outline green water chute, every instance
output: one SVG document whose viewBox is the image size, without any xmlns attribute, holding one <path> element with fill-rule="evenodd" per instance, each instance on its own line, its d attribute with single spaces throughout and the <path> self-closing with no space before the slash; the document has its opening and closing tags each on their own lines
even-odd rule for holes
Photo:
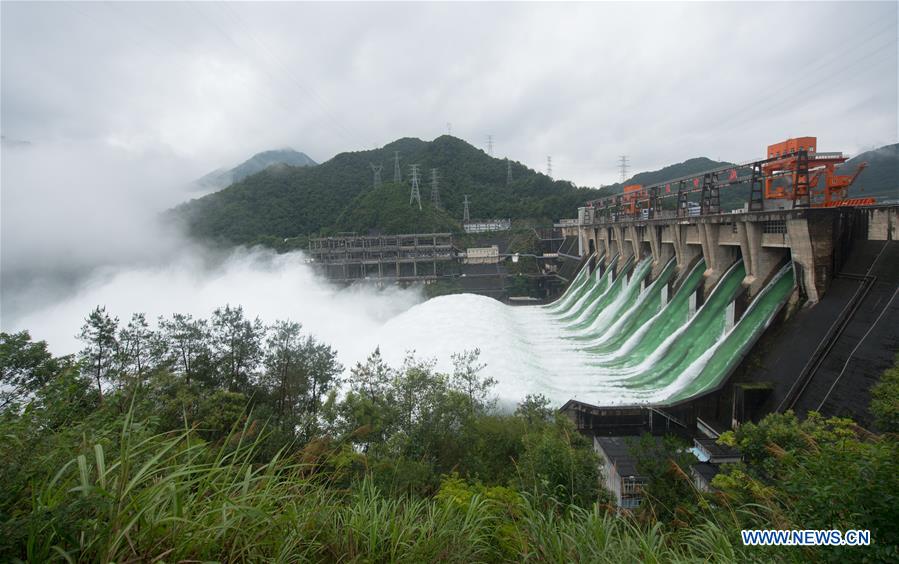
<svg viewBox="0 0 899 564">
<path fill-rule="evenodd" d="M 612 333 L 599 343 L 587 348 L 589 352 L 601 354 L 610 353 L 621 349 L 627 341 L 641 328 L 651 321 L 663 309 L 662 298 L 662 290 L 667 287 L 676 267 L 676 262 L 672 259 L 653 282 L 650 287 L 644 290 L 645 294 L 640 296 L 640 300 L 628 311 L 622 317 L 612 329 Z"/>
<path fill-rule="evenodd" d="M 584 294 L 592 288 L 596 281 L 592 271 L 590 267 L 592 260 L 588 260 L 582 268 L 575 281 L 577 285 L 573 283 L 571 288 L 566 292 L 566 296 L 562 299 L 558 301 L 560 306 L 547 310 L 554 315 L 565 315 L 580 299 Z"/>
<path fill-rule="evenodd" d="M 706 362 L 696 376 L 692 378 L 669 397 L 667 402 L 675 402 L 702 394 L 716 389 L 736 367 L 768 326 L 774 317 L 787 301 L 795 286 L 794 272 L 790 262 L 766 286 L 753 301 L 742 317 L 721 341 L 710 358 Z"/>
<path fill-rule="evenodd" d="M 689 316 L 689 307 L 690 295 L 694 293 L 702 280 L 705 264 L 704 260 L 700 259 L 687 274 L 671 298 L 661 311 L 648 321 L 648 327 L 644 326 L 637 329 L 634 335 L 623 342 L 622 347 L 624 354 L 613 354 L 612 358 L 600 362 L 595 365 L 616 369 L 621 369 L 640 365 L 663 345 L 668 338 L 687 323 Z M 635 344 L 629 341 L 634 338 L 638 339 Z"/>
<path fill-rule="evenodd" d="M 658 358 L 653 358 L 650 366 L 637 375 L 629 378 L 624 382 L 627 388 L 642 390 L 660 389 L 670 384 L 695 361 L 722 337 L 725 327 L 726 308 L 741 289 L 741 283 L 745 275 L 744 264 L 740 261 L 725 273 L 705 302 L 689 320 L 682 331 L 671 335 L 661 347 L 662 351 Z"/>
</svg>

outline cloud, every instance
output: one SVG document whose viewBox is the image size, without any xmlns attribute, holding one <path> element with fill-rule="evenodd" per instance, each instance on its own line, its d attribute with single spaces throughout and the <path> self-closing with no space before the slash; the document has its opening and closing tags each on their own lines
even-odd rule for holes
<svg viewBox="0 0 899 564">
<path fill-rule="evenodd" d="M 491 133 L 498 153 L 540 169 L 551 154 L 557 175 L 587 186 L 615 180 L 617 155 L 627 153 L 638 171 L 701 155 L 737 160 L 759 156 L 767 144 L 790 135 L 816 134 L 827 149 L 848 151 L 897 141 L 897 4 L 840 2 L 810 5 L 803 3 L 392 4 L 370 3 L 193 3 L 3 4 L 3 128 L 8 136 L 31 139 L 61 138 L 113 140 L 127 147 L 169 151 L 213 169 L 269 147 L 291 145 L 321 162 L 339 151 L 369 148 L 403 136 L 435 137 L 452 121 L 454 133 L 482 147 Z M 800 32 L 786 32 L 784 21 L 801 21 Z"/>
</svg>

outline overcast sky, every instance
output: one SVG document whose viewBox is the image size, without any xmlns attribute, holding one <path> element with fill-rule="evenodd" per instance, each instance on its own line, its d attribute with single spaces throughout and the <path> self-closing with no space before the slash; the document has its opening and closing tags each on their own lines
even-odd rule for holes
<svg viewBox="0 0 899 564">
<path fill-rule="evenodd" d="M 740 161 L 763 155 L 766 145 L 790 136 L 817 135 L 821 150 L 857 151 L 897 141 L 897 3 L 438 4 L 382 3 L 299 4 L 289 3 L 2 3 L 2 132 L 5 137 L 41 144 L 112 148 L 136 157 L 151 156 L 154 166 L 167 161 L 188 179 L 223 165 L 232 165 L 261 150 L 289 145 L 321 162 L 342 151 L 377 147 L 404 135 L 430 139 L 448 131 L 482 148 L 492 133 L 496 152 L 541 170 L 551 154 L 555 176 L 592 186 L 617 180 L 617 155 L 628 154 L 635 170 L 648 170 L 698 155 Z"/>
</svg>

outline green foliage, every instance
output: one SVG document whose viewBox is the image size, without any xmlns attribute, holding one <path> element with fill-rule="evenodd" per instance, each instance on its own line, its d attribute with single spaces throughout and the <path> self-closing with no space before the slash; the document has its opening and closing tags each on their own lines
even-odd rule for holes
<svg viewBox="0 0 899 564">
<path fill-rule="evenodd" d="M 599 460 L 592 447 L 591 441 L 578 433 L 569 419 L 559 415 L 554 422 L 540 426 L 523 437 L 524 451 L 518 463 L 519 481 L 520 487 L 525 491 L 532 492 L 539 499 L 555 500 L 566 505 L 589 507 L 599 499 L 602 491 L 599 481 Z"/>
<path fill-rule="evenodd" d="M 138 313 L 123 328 L 100 307 L 86 320 L 84 365 L 50 356 L 44 342 L 33 343 L 27 333 L 1 335 L 3 377 L 25 389 L 0 415 L 0 560 L 145 561 L 159 560 L 436 561 L 674 562 L 681 561 L 895 561 L 898 557 L 899 445 L 894 434 L 872 435 L 847 419 L 775 415 L 722 436 L 721 441 L 741 449 L 745 460 L 715 477 L 713 494 L 694 491 L 687 473 L 691 461 L 682 444 L 645 438 L 634 445 L 640 473 L 648 477 L 645 503 L 636 515 L 611 511 L 591 441 L 551 409 L 543 396 L 528 396 L 511 415 L 493 410 L 490 379 L 482 377 L 477 350 L 456 355 L 452 373 L 440 373 L 432 362 L 409 357 L 399 368 L 386 365 L 378 350 L 351 370 L 342 398 L 337 392 L 339 367 L 335 352 L 286 320 L 267 328 L 245 318 L 241 309 L 226 307 L 210 323 L 178 314 L 162 321 L 157 331 Z M 830 547 L 795 549 L 742 547 L 738 531 L 743 528 L 871 530 L 874 545 L 868 548 Z M 102 387 L 94 379 L 101 332 L 107 339 Z"/>
<path fill-rule="evenodd" d="M 98 306 L 87 317 L 78 338 L 84 343 L 85 347 L 80 354 L 80 360 L 85 373 L 91 375 L 96 383 L 101 403 L 103 398 L 102 380 L 118 380 L 116 358 L 119 353 L 119 343 L 116 337 L 118 318 L 111 318 L 106 312 L 105 307 Z"/>
<path fill-rule="evenodd" d="M 636 462 L 636 467 L 639 474 L 647 479 L 647 483 L 643 488 L 644 500 L 640 507 L 640 512 L 646 514 L 649 520 L 683 524 L 691 521 L 696 498 L 696 493 L 689 475 L 691 465 L 697 462 L 696 457 L 687 450 L 688 445 L 683 441 L 673 436 L 658 438 L 644 433 L 632 447 Z"/>
<path fill-rule="evenodd" d="M 728 544 L 718 548 L 731 552 L 709 554 L 710 541 L 726 534 L 711 522 L 693 532 L 675 535 L 609 514 L 599 508 L 556 507 L 548 510 L 510 488 L 467 483 L 457 478 L 446 478 L 433 500 L 385 495 L 371 479 L 363 479 L 346 490 L 332 487 L 318 472 L 322 467 L 316 459 L 275 456 L 263 463 L 254 463 L 264 435 L 249 438 L 245 428 L 236 430 L 225 440 L 235 448 L 219 449 L 195 437 L 190 430 L 153 435 L 127 414 L 116 421 L 90 421 L 90 427 L 102 426 L 104 433 L 88 435 L 77 449 L 50 461 L 46 475 L 37 481 L 31 496 L 14 498 L 23 502 L 13 515 L 4 513 L 0 531 L 0 558 L 33 561 L 65 560 L 90 562 L 147 561 L 230 561 L 485 562 L 554 561 L 608 562 L 635 561 L 673 562 L 738 560 Z M 77 442 L 77 432 L 58 437 L 57 450 Z"/>
<path fill-rule="evenodd" d="M 47 384 L 61 368 L 61 364 L 69 363 L 70 359 L 55 359 L 49 352 L 45 341 L 33 342 L 27 330 L 17 333 L 0 332 L 0 412 L 10 409 L 17 409 L 21 401 Z"/>
<path fill-rule="evenodd" d="M 744 454 L 745 462 L 716 477 L 713 483 L 734 504 L 752 503 L 766 508 L 767 528 L 790 529 L 870 529 L 874 544 L 862 554 L 856 549 L 838 547 L 816 549 L 814 559 L 839 562 L 868 558 L 872 561 L 895 561 L 899 556 L 899 537 L 895 525 L 899 517 L 899 444 L 894 440 L 873 436 L 858 427 L 849 419 L 835 418 L 825 419 L 813 411 L 800 423 L 792 412 L 769 415 L 758 424 L 745 424 L 736 431 L 722 436 L 723 440 L 738 447 Z"/>
<path fill-rule="evenodd" d="M 337 231 L 362 233 L 379 232 L 394 234 L 413 233 L 456 232 L 461 231 L 461 222 L 444 210 L 435 208 L 427 198 L 427 188 L 422 185 L 422 209 L 418 210 L 417 203 L 410 204 L 410 186 L 402 184 L 386 183 L 379 188 L 366 191 L 355 197 L 334 222 L 333 229 Z"/>
<path fill-rule="evenodd" d="M 366 232 L 372 228 L 387 233 L 458 230 L 462 216 L 463 196 L 469 193 L 473 218 L 515 217 L 548 221 L 570 216 L 579 205 L 598 194 L 596 190 L 580 189 L 565 181 L 555 181 L 516 162 L 512 162 L 513 184 L 506 185 L 506 160 L 492 158 L 456 137 L 442 136 L 430 142 L 407 138 L 398 140 L 379 149 L 339 154 L 327 162 L 313 167 L 272 166 L 223 190 L 181 205 L 170 212 L 171 219 L 185 224 L 189 232 L 196 237 L 230 244 L 273 243 L 279 248 L 291 238 L 340 231 Z M 435 167 L 441 172 L 440 192 L 445 211 L 435 210 L 429 202 L 429 187 L 425 178 L 421 186 L 423 210 L 413 209 L 409 203 L 410 188 L 406 164 L 419 163 L 423 172 Z M 370 163 L 383 163 L 386 171 L 395 151 L 399 151 L 404 174 L 401 184 L 385 183 L 378 191 L 373 191 Z"/>
<path fill-rule="evenodd" d="M 870 410 L 874 416 L 876 427 L 885 432 L 899 433 L 899 356 L 897 356 L 894 366 L 884 372 L 879 382 L 872 387 Z"/>
</svg>

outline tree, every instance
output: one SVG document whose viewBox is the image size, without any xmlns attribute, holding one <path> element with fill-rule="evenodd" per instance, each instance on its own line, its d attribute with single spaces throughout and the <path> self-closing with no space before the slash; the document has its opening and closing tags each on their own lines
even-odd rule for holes
<svg viewBox="0 0 899 564">
<path fill-rule="evenodd" d="M 478 363 L 480 350 L 476 349 L 453 354 L 452 359 L 454 367 L 452 378 L 452 385 L 467 396 L 473 411 L 480 411 L 489 409 L 495 403 L 488 400 L 489 393 L 497 381 L 489 377 L 481 378 L 479 373 L 486 365 Z"/>
<path fill-rule="evenodd" d="M 13 407 L 20 401 L 37 391 L 59 372 L 62 365 L 68 363 L 54 358 L 47 348 L 47 343 L 43 341 L 33 342 L 30 335 L 26 330 L 18 333 L 11 333 L 0 332 L 0 411 Z"/>
<path fill-rule="evenodd" d="M 309 336 L 304 340 L 300 358 L 306 375 L 306 409 L 309 416 L 306 427 L 307 437 L 312 434 L 313 427 L 317 425 L 318 412 L 322 404 L 322 399 L 338 382 L 338 376 L 343 371 L 343 367 L 337 360 L 337 352 L 328 345 L 318 342 L 313 336 Z"/>
<path fill-rule="evenodd" d="M 351 390 L 364 395 L 372 402 L 377 402 L 386 399 L 388 388 L 395 375 L 393 370 L 383 360 L 379 348 L 374 351 L 367 359 L 365 364 L 359 363 L 353 368 L 348 382 Z"/>
<path fill-rule="evenodd" d="M 677 519 L 682 523 L 695 512 L 697 497 L 690 476 L 691 466 L 697 462 L 696 457 L 688 451 L 686 443 L 674 436 L 655 437 L 645 433 L 631 445 L 631 452 L 635 458 L 637 472 L 647 480 L 643 488 L 644 500 L 640 507 L 640 511 L 656 520 L 670 522 Z"/>
<path fill-rule="evenodd" d="M 120 366 L 124 373 L 132 376 L 136 388 L 142 387 L 147 372 L 153 369 L 153 365 L 158 363 L 161 354 L 159 340 L 155 332 L 150 329 L 144 313 L 135 313 L 127 325 L 119 331 L 119 338 Z"/>
<path fill-rule="evenodd" d="M 203 360 L 209 358 L 209 348 L 208 344 L 209 332 L 206 320 L 202 319 L 194 319 L 190 314 L 174 314 L 170 320 L 160 319 L 159 324 L 163 334 L 163 339 L 168 350 L 169 359 L 180 371 L 184 376 L 189 387 L 193 378 L 197 375 L 198 365 Z"/>
<path fill-rule="evenodd" d="M 86 374 L 90 374 L 96 383 L 101 404 L 103 400 L 102 380 L 111 378 L 115 367 L 115 357 L 119 344 L 116 338 L 116 334 L 118 326 L 118 318 L 111 318 L 107 313 L 105 307 L 97 306 L 87 317 L 78 337 L 86 346 L 80 353 L 79 359 Z"/>
<path fill-rule="evenodd" d="M 212 348 L 219 370 L 219 374 L 224 388 L 232 392 L 247 392 L 251 387 L 253 374 L 262 358 L 262 339 L 266 330 L 258 318 L 252 321 L 245 319 L 242 306 L 233 307 L 226 305 L 224 309 L 218 308 L 213 313 L 211 325 Z"/>
<path fill-rule="evenodd" d="M 549 406 L 551 401 L 542 394 L 528 394 L 523 401 L 518 404 L 514 415 L 524 418 L 529 426 L 536 426 L 544 424 L 552 420 L 553 415 L 553 411 Z"/>
<path fill-rule="evenodd" d="M 392 397 L 391 383 L 396 376 L 396 371 L 387 365 L 378 348 L 363 363 L 358 363 L 351 371 L 348 379 L 349 391 L 339 407 L 343 429 L 363 451 L 367 452 L 376 444 L 382 443 L 391 432 L 394 423 L 396 407 Z"/>
<path fill-rule="evenodd" d="M 274 412 L 283 421 L 292 421 L 301 405 L 301 399 L 305 395 L 308 384 L 302 361 L 303 351 L 300 324 L 287 321 L 277 321 L 270 329 L 264 361 L 265 371 L 265 382 L 274 401 Z"/>
<path fill-rule="evenodd" d="M 897 356 L 894 366 L 886 370 L 881 377 L 880 381 L 871 388 L 871 397 L 870 410 L 874 417 L 877 428 L 885 432 L 899 433 L 899 356 Z"/>
<path fill-rule="evenodd" d="M 791 412 L 769 414 L 759 424 L 745 423 L 734 431 L 723 433 L 718 442 L 739 448 L 745 463 L 731 466 L 714 478 L 713 485 L 734 504 L 758 504 L 767 510 L 766 522 L 775 519 L 782 524 L 777 528 L 799 528 L 837 530 L 861 529 L 871 531 L 872 543 L 863 556 L 873 562 L 895 561 L 899 552 L 899 532 L 895 525 L 899 520 L 899 442 L 891 435 L 877 436 L 863 429 L 847 418 L 827 418 L 810 411 L 802 422 Z M 815 554 L 814 560 L 842 562 L 860 559 L 859 555 L 847 547 L 828 547 Z M 758 528 L 757 522 L 748 524 L 747 528 Z"/>
<path fill-rule="evenodd" d="M 524 448 L 517 465 L 518 473 L 517 479 L 521 488 L 531 492 L 544 499 L 553 499 L 564 504 L 573 504 L 588 508 L 598 500 L 603 491 L 600 487 L 599 460 L 593 449 L 591 440 L 578 433 L 571 421 L 560 415 L 552 424 L 531 432 L 523 437 Z"/>
</svg>

